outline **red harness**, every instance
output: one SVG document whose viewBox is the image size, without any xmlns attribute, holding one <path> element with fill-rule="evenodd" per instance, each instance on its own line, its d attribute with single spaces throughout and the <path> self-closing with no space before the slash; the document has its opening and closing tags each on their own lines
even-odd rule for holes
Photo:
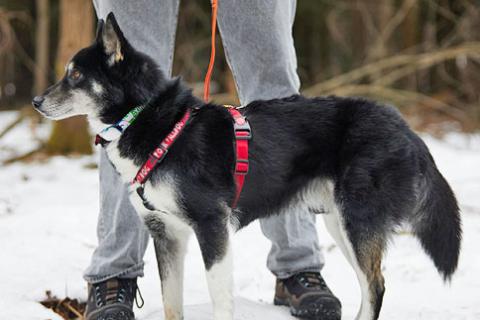
<svg viewBox="0 0 480 320">
<path fill-rule="evenodd" d="M 248 142 L 252 136 L 249 124 L 245 117 L 235 108 L 231 106 L 227 106 L 229 111 L 233 118 L 234 122 L 234 126 L 236 153 L 236 160 L 234 170 L 236 189 L 235 197 L 232 203 L 232 208 L 236 208 L 244 183 L 245 177 L 248 173 L 249 168 L 248 151 Z M 170 148 L 183 131 L 191 118 L 192 112 L 189 108 L 180 121 L 176 123 L 172 131 L 167 135 L 156 149 L 150 153 L 148 160 L 140 168 L 132 182 L 133 185 L 138 185 L 137 192 L 142 199 L 145 206 L 150 210 L 154 210 L 153 206 L 145 199 L 143 186 L 149 178 L 154 168 L 164 159 Z"/>
<path fill-rule="evenodd" d="M 234 171 L 236 186 L 236 192 L 234 200 L 232 204 L 232 208 L 236 208 L 245 180 L 246 175 L 248 174 L 249 168 L 249 146 L 248 141 L 252 138 L 251 130 L 250 126 L 246 118 L 235 108 L 231 106 L 227 106 L 229 111 L 232 116 L 234 120 L 234 128 L 236 151 L 236 159 Z"/>
<path fill-rule="evenodd" d="M 154 151 L 150 153 L 148 160 L 144 163 L 137 173 L 131 184 L 135 184 L 144 185 L 150 176 L 152 171 L 164 158 L 168 152 L 169 148 L 171 147 L 178 137 L 183 131 L 188 122 L 191 117 L 192 112 L 189 108 L 180 121 L 176 123 L 173 129 L 163 140 L 160 144 Z"/>
</svg>

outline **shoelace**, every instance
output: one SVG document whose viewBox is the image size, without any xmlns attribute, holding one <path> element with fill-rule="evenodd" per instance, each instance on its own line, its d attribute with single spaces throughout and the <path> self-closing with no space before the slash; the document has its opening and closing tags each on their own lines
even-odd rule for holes
<svg viewBox="0 0 480 320">
<path fill-rule="evenodd" d="M 125 302 L 126 292 L 125 288 L 118 289 L 117 287 L 111 288 L 107 288 L 106 283 L 101 285 L 97 285 L 94 287 L 95 293 L 95 298 L 97 307 L 101 307 L 107 305 L 115 303 L 121 303 Z"/>
<path fill-rule="evenodd" d="M 296 276 L 298 280 L 304 287 L 309 288 L 320 288 L 324 290 L 327 290 L 328 288 L 324 280 L 320 274 L 321 273 L 309 272 L 302 272 L 304 273 L 300 273 Z"/>
<path fill-rule="evenodd" d="M 115 286 L 108 287 L 107 283 L 103 283 L 94 285 L 95 298 L 97 307 L 100 307 L 116 303 L 126 303 L 127 291 L 132 290 L 137 293 L 134 298 L 135 303 L 138 308 L 142 308 L 144 304 L 144 300 L 142 295 L 137 285 L 135 283 L 133 288 L 130 287 L 129 283 L 121 280 L 119 280 Z M 141 301 L 141 303 L 138 302 Z"/>
<path fill-rule="evenodd" d="M 144 300 L 139 288 L 137 284 L 136 288 L 135 303 L 138 309 L 142 308 L 144 305 Z M 138 298 L 136 297 L 139 297 L 141 301 L 141 304 L 138 303 Z"/>
</svg>

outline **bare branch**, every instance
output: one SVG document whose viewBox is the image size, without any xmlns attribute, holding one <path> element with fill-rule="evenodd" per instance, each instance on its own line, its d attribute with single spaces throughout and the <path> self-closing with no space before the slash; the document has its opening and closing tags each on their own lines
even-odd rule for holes
<svg viewBox="0 0 480 320">
<path fill-rule="evenodd" d="M 306 94 L 323 94 L 328 93 L 339 87 L 356 82 L 366 77 L 391 68 L 408 67 L 416 66 L 414 70 L 428 67 L 446 60 L 455 58 L 460 55 L 471 55 L 480 53 L 480 42 L 472 42 L 457 47 L 419 54 L 407 54 L 389 57 L 366 65 L 312 86 L 303 91 Z M 393 81 L 404 75 L 413 72 L 409 70 L 409 73 L 399 71 L 390 78 L 383 78 L 384 80 Z"/>
</svg>

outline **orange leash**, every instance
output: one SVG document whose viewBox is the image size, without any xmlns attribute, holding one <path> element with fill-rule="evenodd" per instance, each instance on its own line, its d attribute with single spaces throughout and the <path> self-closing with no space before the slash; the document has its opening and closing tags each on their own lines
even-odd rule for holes
<svg viewBox="0 0 480 320">
<path fill-rule="evenodd" d="M 211 40 L 211 52 L 210 59 L 207 71 L 204 82 L 204 99 L 207 103 L 209 99 L 210 87 L 210 82 L 213 70 L 215 59 L 215 39 L 216 35 L 217 15 L 217 0 L 211 0 L 212 12 L 211 31 L 212 29 Z"/>
<path fill-rule="evenodd" d="M 239 199 L 243 188 L 246 176 L 249 170 L 249 141 L 251 138 L 251 131 L 249 123 L 246 119 L 235 107 L 231 106 L 225 105 L 230 113 L 234 120 L 235 144 L 235 151 L 236 157 L 234 174 L 236 189 L 235 196 L 231 205 L 232 208 L 236 208 Z M 217 20 L 217 0 L 211 0 L 212 12 L 211 31 L 211 53 L 208 67 L 204 82 L 204 98 L 205 102 L 208 102 L 209 98 L 211 76 L 212 76 L 215 59 L 215 43 Z"/>
</svg>

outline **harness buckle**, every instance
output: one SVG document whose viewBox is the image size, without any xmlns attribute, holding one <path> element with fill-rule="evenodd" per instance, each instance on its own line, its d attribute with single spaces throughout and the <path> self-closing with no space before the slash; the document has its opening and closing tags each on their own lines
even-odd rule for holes
<svg viewBox="0 0 480 320">
<path fill-rule="evenodd" d="M 235 174 L 242 175 L 247 175 L 249 171 L 249 160 L 241 159 L 237 159 L 236 163 L 235 164 Z"/>
<path fill-rule="evenodd" d="M 236 139 L 241 140 L 251 140 L 252 136 L 251 128 L 248 121 L 244 121 L 240 123 L 236 120 L 234 123 L 234 130 L 236 138 Z"/>
</svg>

